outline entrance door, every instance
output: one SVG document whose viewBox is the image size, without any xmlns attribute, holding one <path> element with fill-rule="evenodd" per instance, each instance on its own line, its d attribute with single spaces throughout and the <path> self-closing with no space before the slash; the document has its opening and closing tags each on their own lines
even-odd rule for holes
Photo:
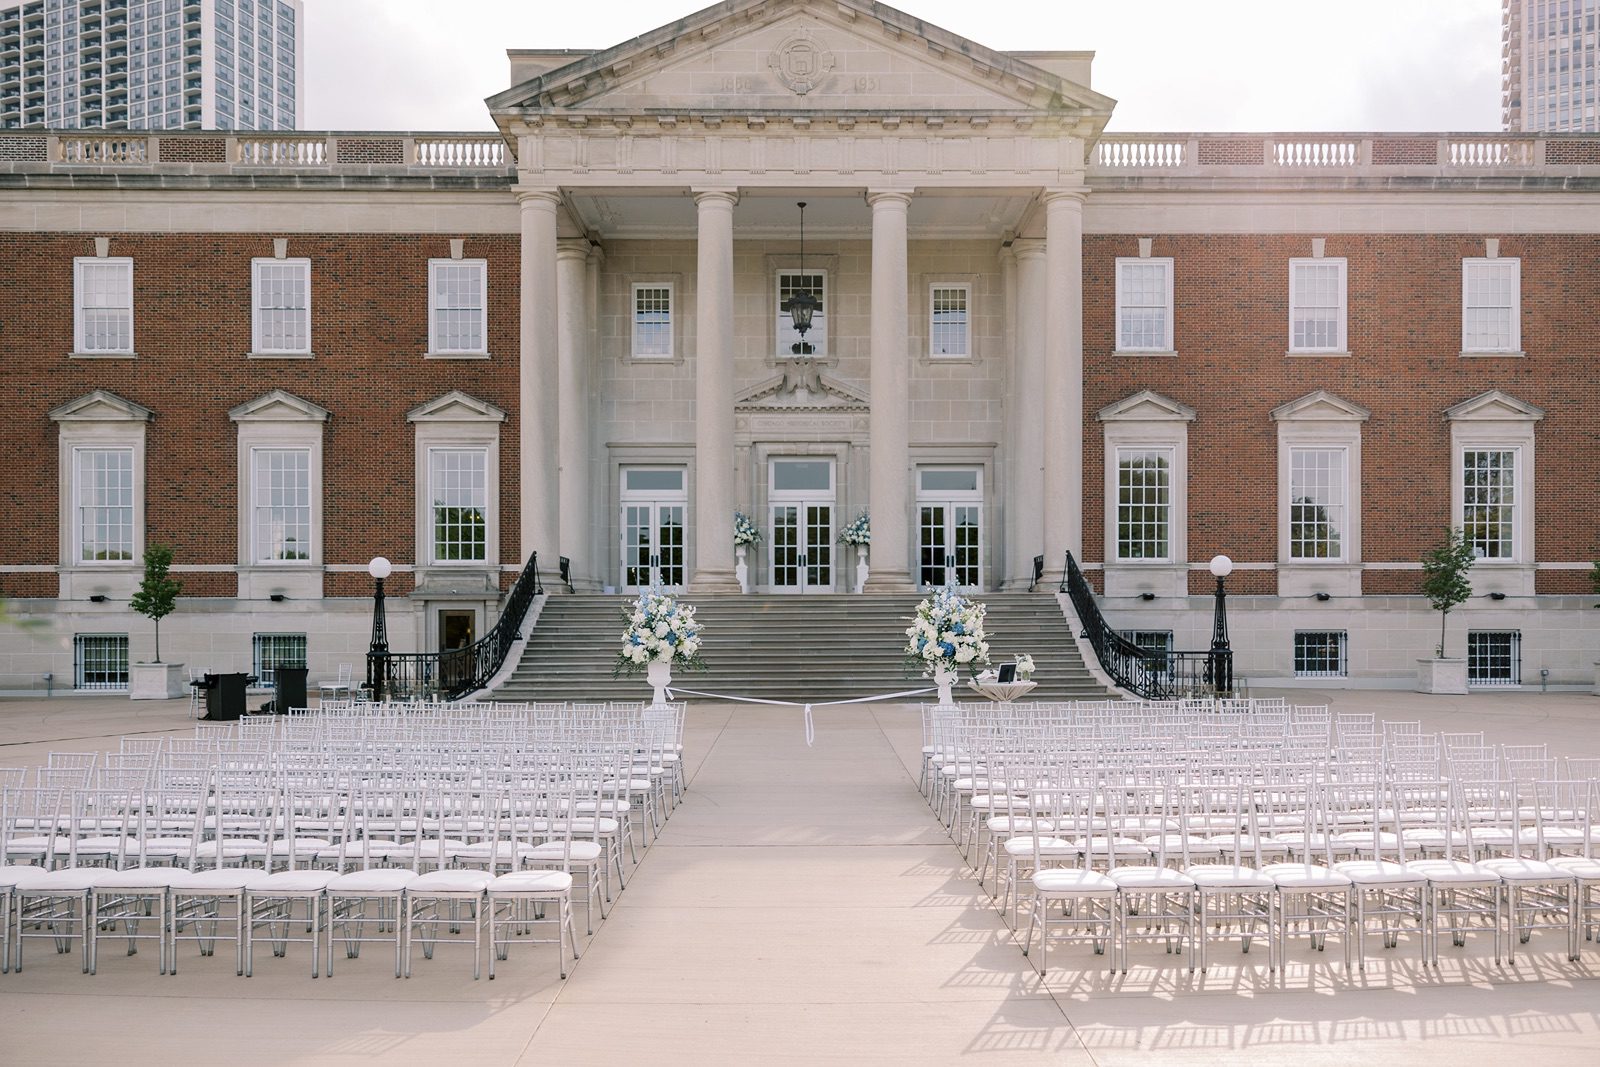
<svg viewBox="0 0 1600 1067">
<path fill-rule="evenodd" d="M 769 472 L 770 564 L 770 588 L 775 592 L 831 592 L 834 587 L 834 465 L 832 459 L 772 459 Z"/>
<path fill-rule="evenodd" d="M 918 472 L 918 537 L 919 585 L 925 589 L 938 588 L 950 583 L 967 592 L 981 590 L 982 528 L 982 499 L 981 470 L 977 468 L 921 468 Z"/>
<path fill-rule="evenodd" d="M 634 594 L 651 588 L 678 590 L 685 584 L 686 552 L 685 521 L 687 500 L 684 468 L 624 468 L 622 475 L 621 522 L 621 589 Z"/>
<path fill-rule="evenodd" d="M 471 683 L 474 666 L 473 655 L 467 651 L 476 640 L 475 629 L 476 613 L 471 610 L 445 610 L 438 611 L 439 650 L 442 654 L 440 661 L 440 687 L 448 691 L 454 691 Z"/>
</svg>

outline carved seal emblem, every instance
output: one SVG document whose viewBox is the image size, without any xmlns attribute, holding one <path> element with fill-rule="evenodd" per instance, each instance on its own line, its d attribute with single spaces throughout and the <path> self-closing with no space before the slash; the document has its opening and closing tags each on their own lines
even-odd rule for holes
<svg viewBox="0 0 1600 1067">
<path fill-rule="evenodd" d="M 805 95 L 819 86 L 823 78 L 834 68 L 834 56 L 813 35 L 809 28 L 802 27 L 784 40 L 768 58 L 768 64 L 781 83 L 798 95 Z"/>
</svg>

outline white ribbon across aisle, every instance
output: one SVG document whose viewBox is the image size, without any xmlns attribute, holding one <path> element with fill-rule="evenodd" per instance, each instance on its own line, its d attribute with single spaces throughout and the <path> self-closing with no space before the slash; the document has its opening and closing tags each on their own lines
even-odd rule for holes
<svg viewBox="0 0 1600 1067">
<path fill-rule="evenodd" d="M 812 712 L 813 707 L 843 705 L 893 700 L 897 698 L 921 695 L 938 691 L 933 687 L 841 700 L 805 703 L 796 701 L 776 700 L 675 688 L 669 686 L 664 688 L 669 700 L 676 700 L 676 694 L 680 694 L 737 702 L 776 706 L 803 707 L 806 742 L 808 748 L 814 745 L 815 730 Z"/>
</svg>

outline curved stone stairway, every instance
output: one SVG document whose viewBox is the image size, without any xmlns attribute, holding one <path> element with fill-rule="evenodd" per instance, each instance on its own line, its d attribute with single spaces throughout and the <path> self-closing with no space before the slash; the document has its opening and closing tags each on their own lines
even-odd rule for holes
<svg viewBox="0 0 1600 1067">
<path fill-rule="evenodd" d="M 704 654 L 710 669 L 702 673 L 677 673 L 674 682 L 689 689 L 770 699 L 826 701 L 919 688 L 933 683 L 907 674 L 903 665 L 904 632 L 921 596 L 832 594 L 793 596 L 749 595 L 685 596 L 705 628 Z M 500 700 L 586 700 L 641 699 L 649 694 L 642 677 L 611 675 L 624 623 L 621 609 L 630 597 L 555 593 L 546 600 L 515 672 L 493 695 Z M 995 663 L 1008 662 L 1015 653 L 1031 652 L 1037 665 L 1033 700 L 1098 699 L 1108 695 L 1085 668 L 1055 594 L 991 594 L 980 597 L 987 607 L 986 627 Z M 957 700 L 978 699 L 968 690 L 957 687 Z"/>
</svg>

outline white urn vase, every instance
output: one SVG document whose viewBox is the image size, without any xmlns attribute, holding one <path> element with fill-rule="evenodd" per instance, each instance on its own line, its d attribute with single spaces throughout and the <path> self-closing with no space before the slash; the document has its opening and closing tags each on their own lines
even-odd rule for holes
<svg viewBox="0 0 1600 1067">
<path fill-rule="evenodd" d="M 856 571 L 854 592 L 858 594 L 862 593 L 869 574 L 868 551 L 868 546 L 859 544 L 856 548 Z"/>
<path fill-rule="evenodd" d="M 954 706 L 952 688 L 958 677 L 954 670 L 940 668 L 935 671 L 934 678 L 938 691 L 938 706 Z"/>
<path fill-rule="evenodd" d="M 666 705 L 668 701 L 666 690 L 671 680 L 671 666 L 670 662 L 652 661 L 647 664 L 646 676 L 648 684 L 653 688 L 653 706 L 660 707 Z"/>
<path fill-rule="evenodd" d="M 745 544 L 735 544 L 736 565 L 735 569 L 736 579 L 739 585 L 741 593 L 749 593 L 747 556 L 749 547 Z"/>
</svg>

